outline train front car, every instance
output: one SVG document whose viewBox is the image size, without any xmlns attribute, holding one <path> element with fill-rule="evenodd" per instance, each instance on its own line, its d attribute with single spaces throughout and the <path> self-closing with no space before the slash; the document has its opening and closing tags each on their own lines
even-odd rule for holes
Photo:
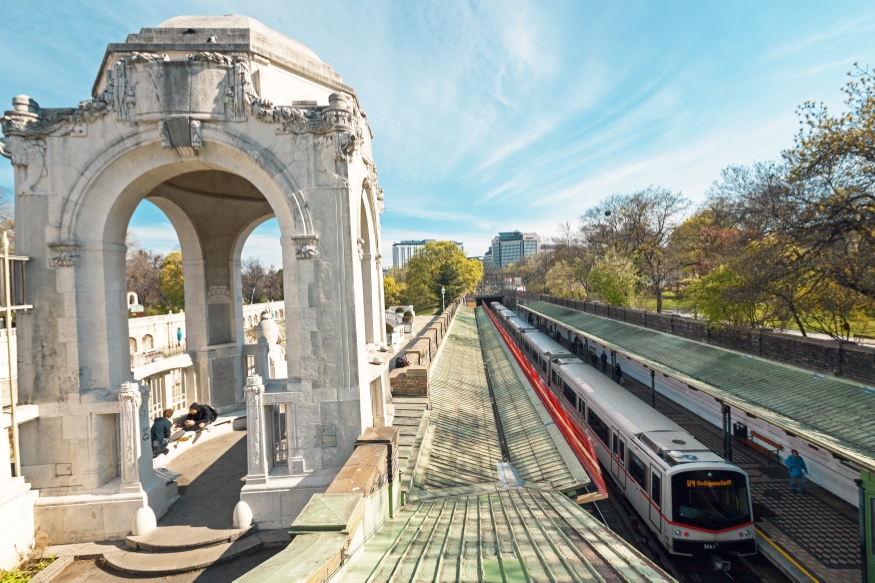
<svg viewBox="0 0 875 583">
<path fill-rule="evenodd" d="M 669 473 L 670 489 L 670 500 L 666 508 L 670 524 L 666 524 L 669 550 L 675 554 L 690 555 L 700 552 L 716 551 L 736 553 L 743 556 L 756 554 L 757 550 L 747 473 L 726 463 L 716 467 L 694 467 L 702 464 L 695 464 L 675 466 Z"/>
</svg>

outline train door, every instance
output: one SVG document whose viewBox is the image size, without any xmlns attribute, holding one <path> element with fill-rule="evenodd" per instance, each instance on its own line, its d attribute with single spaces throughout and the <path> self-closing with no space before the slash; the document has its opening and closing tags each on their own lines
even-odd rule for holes
<svg viewBox="0 0 875 583">
<path fill-rule="evenodd" d="M 662 523 L 661 506 L 662 508 L 662 484 L 663 478 L 661 472 L 656 467 L 651 465 L 650 495 L 651 501 L 649 512 L 649 517 L 651 522 L 658 531 L 661 531 Z"/>
<path fill-rule="evenodd" d="M 616 429 L 612 429 L 611 471 L 616 480 L 625 491 L 626 478 L 625 467 L 625 438 Z"/>
</svg>

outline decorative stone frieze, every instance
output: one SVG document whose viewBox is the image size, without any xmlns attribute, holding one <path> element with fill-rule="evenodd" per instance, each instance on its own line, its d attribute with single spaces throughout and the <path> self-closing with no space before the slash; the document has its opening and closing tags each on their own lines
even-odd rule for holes
<svg viewBox="0 0 875 583">
<path fill-rule="evenodd" d="M 142 404 L 143 398 L 139 384 L 135 382 L 127 382 L 122 384 L 119 392 L 120 410 L 120 450 L 121 482 L 122 488 L 135 486 L 139 489 L 140 480 L 138 463 L 140 452 L 140 408 Z"/>
<path fill-rule="evenodd" d="M 48 245 L 50 252 L 48 256 L 49 267 L 55 268 L 68 267 L 75 267 L 79 257 L 79 245 L 75 243 L 65 242 L 53 242 Z"/>
<path fill-rule="evenodd" d="M 247 412 L 247 428 L 248 464 L 247 483 L 257 483 L 266 481 L 268 469 L 266 453 L 267 447 L 264 428 L 265 416 L 263 399 L 264 387 L 261 375 L 256 374 L 248 376 L 244 390 Z"/>
</svg>

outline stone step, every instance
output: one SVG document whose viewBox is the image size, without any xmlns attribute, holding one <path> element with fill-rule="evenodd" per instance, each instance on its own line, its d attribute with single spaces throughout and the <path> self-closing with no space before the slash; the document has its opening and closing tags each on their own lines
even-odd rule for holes
<svg viewBox="0 0 875 583">
<path fill-rule="evenodd" d="M 254 525 L 247 529 L 215 529 L 207 527 L 177 526 L 167 526 L 159 527 L 144 535 L 126 537 L 126 546 L 133 550 L 140 550 L 155 553 L 170 553 L 208 547 L 224 543 L 233 542 L 254 533 L 256 529 Z"/>
<path fill-rule="evenodd" d="M 238 540 L 216 545 L 177 552 L 154 553 L 123 550 L 105 553 L 103 558 L 107 566 L 114 570 L 131 575 L 157 577 L 183 573 L 206 568 L 214 564 L 230 560 L 256 551 L 262 547 L 262 540 L 256 536 L 249 536 Z"/>
</svg>

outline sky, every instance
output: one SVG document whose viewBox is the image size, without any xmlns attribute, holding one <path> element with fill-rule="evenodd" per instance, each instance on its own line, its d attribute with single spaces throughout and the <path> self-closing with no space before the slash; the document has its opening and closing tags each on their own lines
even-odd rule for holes
<svg viewBox="0 0 875 583">
<path fill-rule="evenodd" d="M 698 203 L 724 167 L 778 158 L 800 128 L 795 109 L 805 101 L 825 102 L 833 111 L 842 109 L 842 88 L 854 63 L 875 67 L 875 6 L 870 2 L 819 2 L 541 1 L 339 2 L 184 0 L 54 2 L 36 0 L 4 6 L 0 26 L 0 101 L 25 93 L 45 107 L 68 107 L 88 98 L 107 43 L 123 41 L 128 34 L 181 14 L 246 14 L 307 45 L 356 90 L 374 135 L 374 155 L 387 208 L 381 218 L 383 254 L 388 256 L 393 241 L 428 238 L 462 240 L 469 255 L 482 255 L 498 231 L 534 231 L 546 238 L 557 233 L 560 222 L 576 225 L 581 214 L 612 193 L 630 193 L 653 184 L 678 191 Z M 144 201 L 129 225 L 144 247 L 167 253 L 177 245 L 172 226 L 156 207 Z M 281 264 L 276 221 L 268 221 L 248 239 L 243 257 L 260 257 L 265 264 Z M 12 165 L 0 160 L 0 186 L 12 187 Z"/>
</svg>

